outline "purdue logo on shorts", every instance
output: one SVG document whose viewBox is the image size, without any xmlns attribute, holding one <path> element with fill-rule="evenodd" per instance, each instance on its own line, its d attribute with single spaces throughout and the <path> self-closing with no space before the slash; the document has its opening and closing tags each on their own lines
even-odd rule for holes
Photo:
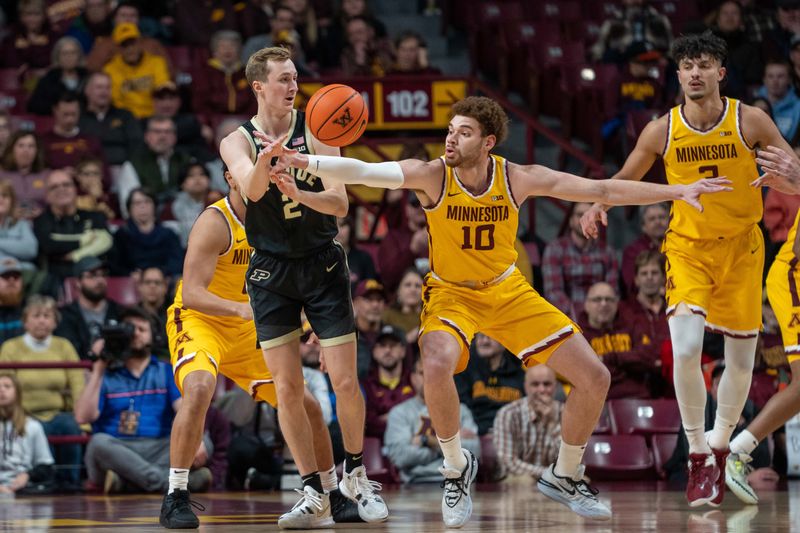
<svg viewBox="0 0 800 533">
<path fill-rule="evenodd" d="M 256 282 L 268 279 L 271 275 L 269 271 L 258 269 L 254 269 L 252 273 L 249 278 L 252 281 Z"/>
</svg>

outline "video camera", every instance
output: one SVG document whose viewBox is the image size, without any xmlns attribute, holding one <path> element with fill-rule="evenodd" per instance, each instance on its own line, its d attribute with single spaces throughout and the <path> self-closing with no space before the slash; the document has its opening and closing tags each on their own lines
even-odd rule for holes
<svg viewBox="0 0 800 533">
<path fill-rule="evenodd" d="M 112 322 L 107 324 L 97 325 L 94 337 L 101 338 L 105 341 L 103 349 L 99 356 L 95 354 L 92 358 L 94 360 L 101 359 L 109 363 L 114 362 L 121 362 L 125 360 L 130 356 L 131 350 L 131 344 L 135 330 L 134 325 L 127 322 Z"/>
</svg>

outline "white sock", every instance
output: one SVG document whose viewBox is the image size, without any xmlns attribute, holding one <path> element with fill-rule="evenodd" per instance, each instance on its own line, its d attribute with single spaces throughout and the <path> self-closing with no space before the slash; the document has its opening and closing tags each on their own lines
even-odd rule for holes
<svg viewBox="0 0 800 533">
<path fill-rule="evenodd" d="M 325 493 L 329 493 L 334 490 L 338 489 L 338 481 L 335 464 L 332 468 L 326 471 L 320 472 L 320 476 L 322 484 L 322 487 Z"/>
<path fill-rule="evenodd" d="M 579 445 L 572 445 L 565 443 L 562 438 L 554 469 L 554 473 L 560 477 L 565 477 L 574 478 L 582 459 L 587 444 Z"/>
<path fill-rule="evenodd" d="M 705 322 L 704 316 L 698 315 L 681 315 L 671 317 L 668 322 L 673 348 L 674 372 L 673 370 L 674 385 L 682 421 L 689 445 L 689 453 L 712 453 L 704 435 L 705 418 L 706 390 L 700 363 Z"/>
<path fill-rule="evenodd" d="M 173 468 L 171 467 L 169 471 L 169 486 L 167 494 L 171 493 L 175 490 L 187 490 L 189 469 Z"/>
<path fill-rule="evenodd" d="M 457 433 L 451 437 L 443 439 L 437 437 L 444 459 L 444 466 L 447 468 L 452 468 L 457 470 L 460 472 L 464 471 L 467 466 L 467 461 L 462 448 L 460 436 L 460 433 Z"/>
<path fill-rule="evenodd" d="M 736 436 L 730 443 L 730 449 L 732 453 L 740 454 L 742 453 L 750 455 L 757 446 L 759 442 L 752 433 L 745 429 Z"/>
<path fill-rule="evenodd" d="M 725 367 L 719 383 L 717 395 L 717 409 L 714 427 L 708 441 L 710 446 L 715 449 L 723 450 L 728 448 L 730 438 L 740 417 L 749 393 L 752 377 L 752 372 L 757 342 L 757 338 L 737 339 L 725 336 Z"/>
</svg>

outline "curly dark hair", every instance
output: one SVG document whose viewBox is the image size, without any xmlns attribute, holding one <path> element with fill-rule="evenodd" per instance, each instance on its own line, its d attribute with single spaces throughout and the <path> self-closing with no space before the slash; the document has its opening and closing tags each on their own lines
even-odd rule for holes
<svg viewBox="0 0 800 533">
<path fill-rule="evenodd" d="M 494 135 L 496 138 L 496 145 L 500 145 L 506 138 L 508 133 L 508 116 L 500 105 L 492 99 L 485 97 L 469 96 L 455 103 L 452 107 L 452 116 L 460 115 L 475 119 L 480 124 L 482 136 Z"/>
<path fill-rule="evenodd" d="M 671 54 L 675 62 L 679 64 L 684 58 L 695 59 L 703 55 L 707 55 L 719 61 L 721 65 L 725 64 L 727 57 L 727 44 L 723 39 L 715 35 L 709 30 L 699 34 L 682 35 L 673 42 Z"/>
</svg>

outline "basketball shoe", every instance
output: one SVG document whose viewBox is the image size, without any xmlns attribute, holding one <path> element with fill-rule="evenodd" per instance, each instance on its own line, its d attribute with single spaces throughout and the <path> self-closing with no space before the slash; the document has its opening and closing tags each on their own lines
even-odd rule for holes
<svg viewBox="0 0 800 533">
<path fill-rule="evenodd" d="M 381 484 L 368 479 L 365 467 L 363 465 L 356 468 L 350 473 L 344 472 L 343 477 L 339 484 L 339 489 L 343 495 L 358 504 L 359 514 L 364 521 L 371 523 L 385 521 L 388 517 L 388 509 L 384 501 L 377 492 L 381 490 Z"/>
<path fill-rule="evenodd" d="M 171 529 L 195 529 L 199 527 L 199 520 L 191 508 L 192 506 L 202 511 L 206 509 L 199 503 L 190 500 L 190 494 L 188 490 L 174 490 L 165 496 L 162 505 L 159 521 L 164 528 Z"/>
<path fill-rule="evenodd" d="M 478 462 L 474 455 L 467 449 L 461 448 L 467 460 L 467 465 L 462 472 L 455 469 L 442 466 L 439 470 L 445 478 L 441 485 L 444 490 L 442 502 L 442 510 L 443 520 L 446 526 L 455 528 L 463 526 L 469 519 L 472 513 L 473 507 L 471 496 L 471 486 L 477 474 Z"/>
<path fill-rule="evenodd" d="M 716 483 L 717 492 L 717 496 L 709 502 L 709 505 L 716 507 L 720 505 L 724 497 L 726 481 L 726 468 L 727 458 L 730 452 L 729 449 L 719 450 L 712 448 L 712 453 L 715 459 L 717 468 L 720 473 Z"/>
<path fill-rule="evenodd" d="M 296 492 L 302 495 L 301 499 L 298 501 L 290 511 L 282 515 L 278 520 L 278 526 L 282 529 L 308 529 L 327 528 L 333 526 L 334 522 L 331 513 L 331 509 L 329 495 L 319 493 L 313 488 L 309 486 L 305 486 L 303 490 L 295 489 Z"/>
<path fill-rule="evenodd" d="M 543 474 L 537 482 L 538 489 L 546 496 L 569 507 L 574 512 L 585 517 L 600 520 L 609 520 L 612 515 L 611 510 L 597 498 L 598 491 L 587 484 L 583 479 L 585 466 L 581 464 L 573 477 L 562 477 L 555 474 L 554 469 L 556 464 L 552 464 Z"/>
<path fill-rule="evenodd" d="M 726 461 L 725 470 L 725 482 L 730 491 L 735 495 L 744 503 L 754 505 L 758 504 L 758 496 L 749 484 L 747 477 L 752 471 L 752 467 L 750 463 L 753 459 L 747 454 L 743 453 L 737 454 L 731 452 Z"/>
<path fill-rule="evenodd" d="M 688 474 L 688 480 L 686 492 L 686 496 L 690 506 L 695 507 L 710 503 L 717 498 L 719 492 L 717 483 L 721 475 L 714 454 L 707 454 L 698 453 L 689 455 Z"/>
</svg>

